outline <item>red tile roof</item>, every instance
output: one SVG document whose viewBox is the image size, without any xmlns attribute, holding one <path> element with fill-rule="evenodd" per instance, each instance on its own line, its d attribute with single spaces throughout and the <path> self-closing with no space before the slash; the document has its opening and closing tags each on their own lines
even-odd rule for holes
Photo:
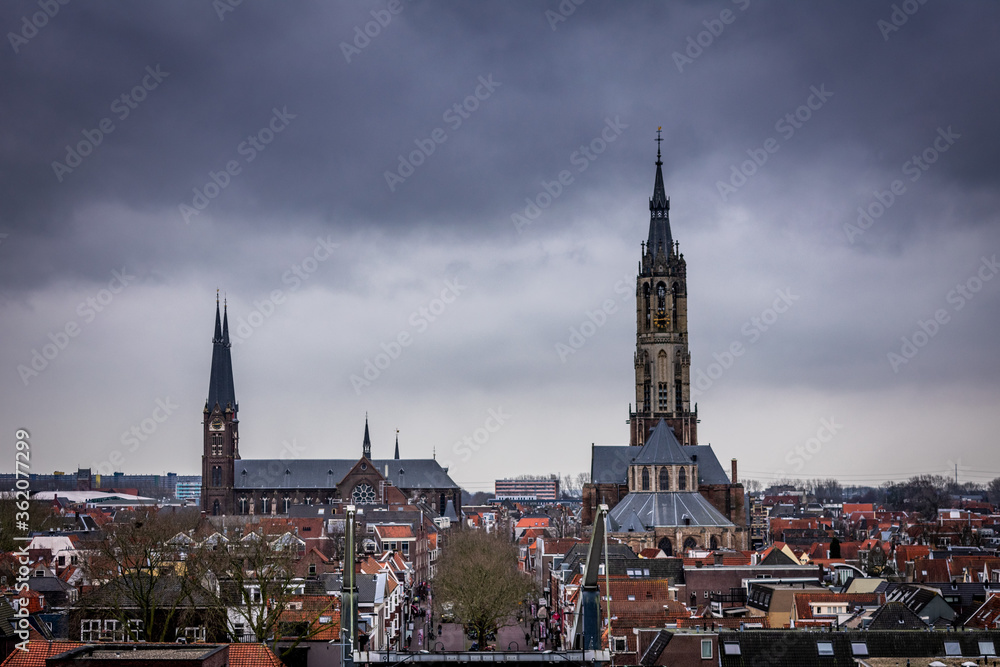
<svg viewBox="0 0 1000 667">
<path fill-rule="evenodd" d="M 409 538 L 411 539 L 415 537 L 411 528 L 409 525 L 375 525 L 375 532 L 383 539 L 400 539 Z"/>
</svg>

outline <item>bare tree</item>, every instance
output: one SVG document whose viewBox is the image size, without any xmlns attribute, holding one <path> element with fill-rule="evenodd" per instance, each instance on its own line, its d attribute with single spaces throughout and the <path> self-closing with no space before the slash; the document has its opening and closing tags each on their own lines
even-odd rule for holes
<svg viewBox="0 0 1000 667">
<path fill-rule="evenodd" d="M 105 526 L 103 536 L 85 543 L 84 574 L 100 588 L 81 598 L 78 605 L 81 610 L 94 610 L 118 620 L 123 628 L 134 628 L 128 632 L 132 638 L 161 642 L 175 640 L 171 634 L 181 620 L 200 606 L 205 610 L 207 600 L 199 578 L 199 571 L 195 561 L 188 561 L 183 545 L 170 544 L 172 538 L 188 529 L 196 518 L 179 514 L 158 514 L 155 509 L 143 509 L 133 512 L 120 512 L 115 521 Z"/>
<path fill-rule="evenodd" d="M 295 574 L 301 540 L 289 534 L 271 540 L 259 533 L 249 531 L 242 539 L 233 541 L 207 540 L 200 547 L 199 558 L 218 581 L 214 589 L 217 596 L 216 603 L 226 619 L 227 631 L 231 636 L 252 635 L 257 642 L 268 643 L 279 657 L 288 653 L 300 643 L 323 630 L 323 626 L 314 622 L 287 623 L 286 612 L 292 599 L 303 592 L 304 581 Z M 331 597 L 314 610 L 316 617 L 334 607 L 335 600 Z M 279 650 L 277 643 L 292 640 L 291 644 Z"/>
<path fill-rule="evenodd" d="M 487 635 L 502 626 L 516 624 L 515 615 L 521 603 L 537 596 L 537 590 L 530 576 L 518 570 L 516 547 L 501 536 L 480 531 L 465 531 L 452 534 L 438 566 L 438 575 L 433 579 L 435 604 L 452 603 L 456 617 L 475 629 L 480 646 L 485 646 Z"/>
</svg>

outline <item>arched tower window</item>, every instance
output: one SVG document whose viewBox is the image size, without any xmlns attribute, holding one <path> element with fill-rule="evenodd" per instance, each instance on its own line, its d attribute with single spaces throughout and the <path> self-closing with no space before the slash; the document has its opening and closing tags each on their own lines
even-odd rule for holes
<svg viewBox="0 0 1000 667">
<path fill-rule="evenodd" d="M 217 466 L 212 466 L 211 476 L 211 480 L 212 486 L 217 487 L 222 486 L 222 466 L 215 465 Z"/>
<path fill-rule="evenodd" d="M 659 478 L 659 491 L 670 491 L 670 480 L 669 469 L 665 467 L 660 469 Z"/>
<path fill-rule="evenodd" d="M 656 329 L 661 331 L 666 330 L 668 324 L 666 306 L 666 286 L 663 282 L 657 284 L 657 304 L 656 313 L 654 318 L 654 322 Z"/>
<path fill-rule="evenodd" d="M 643 491 L 649 491 L 650 483 L 650 476 L 648 468 L 644 467 L 641 474 L 641 487 Z"/>
<path fill-rule="evenodd" d="M 678 471 L 678 491 L 685 491 L 687 487 L 687 474 L 685 468 L 681 467 Z"/>
<path fill-rule="evenodd" d="M 697 547 L 697 541 L 692 537 L 687 537 L 684 542 L 683 548 L 685 552 L 696 549 Z"/>
<path fill-rule="evenodd" d="M 644 301 L 645 324 L 647 331 L 651 325 L 651 318 L 650 289 L 649 283 L 645 283 L 643 287 Z"/>
</svg>

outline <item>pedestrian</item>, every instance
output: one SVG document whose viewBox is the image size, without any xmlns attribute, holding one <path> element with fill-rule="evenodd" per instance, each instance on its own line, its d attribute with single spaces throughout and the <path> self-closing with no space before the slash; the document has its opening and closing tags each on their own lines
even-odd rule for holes
<svg viewBox="0 0 1000 667">
<path fill-rule="evenodd" d="M 418 646 L 422 648 L 424 648 L 423 628 L 418 631 Z"/>
</svg>

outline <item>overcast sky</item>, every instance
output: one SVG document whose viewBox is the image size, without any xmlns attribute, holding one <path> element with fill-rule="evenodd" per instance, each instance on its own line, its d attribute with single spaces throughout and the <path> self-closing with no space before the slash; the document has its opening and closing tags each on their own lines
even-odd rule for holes
<svg viewBox="0 0 1000 667">
<path fill-rule="evenodd" d="M 397 428 L 403 457 L 437 457 L 466 489 L 487 490 L 503 475 L 589 472 L 591 444 L 625 444 L 629 403 L 634 402 L 635 278 L 655 174 L 656 128 L 663 126 L 663 167 L 674 235 L 687 261 L 692 364 L 702 443 L 711 443 L 724 465 L 735 456 L 745 477 L 839 477 L 848 482 L 937 473 L 984 481 L 1000 475 L 1000 364 L 996 330 L 1000 327 L 997 38 L 1000 8 L 993 2 L 641 3 L 358 2 L 354 3 L 52 3 L 10 0 L 0 10 L 0 106 L 0 422 L 7 445 L 0 469 L 12 472 L 15 428 L 31 431 L 31 470 L 200 473 L 201 413 L 207 398 L 216 289 L 228 299 L 243 458 L 359 456 L 366 411 L 376 458 L 390 456 Z"/>
</svg>

